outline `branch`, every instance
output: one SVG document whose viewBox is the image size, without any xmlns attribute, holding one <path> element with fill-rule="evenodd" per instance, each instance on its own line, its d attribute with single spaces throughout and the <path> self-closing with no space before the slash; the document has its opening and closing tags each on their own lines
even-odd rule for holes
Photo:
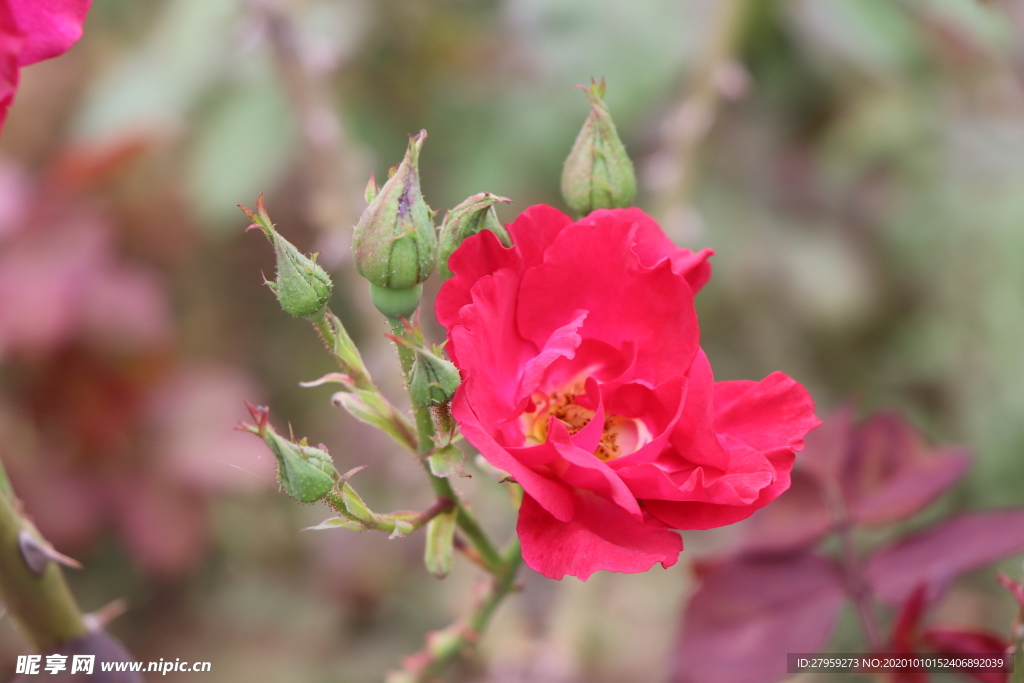
<svg viewBox="0 0 1024 683">
<path fill-rule="evenodd" d="M 455 492 L 448 479 L 438 477 L 431 472 L 427 460 L 434 448 L 434 429 L 433 420 L 429 409 L 412 400 L 414 415 L 418 436 L 418 445 L 417 452 L 436 495 L 440 498 L 446 498 L 455 501 L 458 508 L 457 524 L 491 572 L 496 574 L 501 568 L 502 563 L 498 552 L 476 520 Z M 397 348 L 404 377 L 408 386 L 414 359 L 414 351 L 399 343 Z M 396 335 L 404 335 L 404 327 L 399 320 L 388 319 Z"/>
<path fill-rule="evenodd" d="M 516 588 L 515 579 L 521 560 L 521 553 L 519 541 L 515 539 L 501 557 L 501 569 L 489 578 L 482 591 L 477 597 L 471 612 L 462 619 L 443 629 L 428 634 L 424 649 L 405 658 L 402 669 L 390 673 L 384 683 L 425 683 L 465 650 L 477 643 L 483 630 L 489 622 L 494 612 L 503 599 Z"/>
<path fill-rule="evenodd" d="M 20 505 L 11 492 L 1 463 L 0 479 L 4 484 L 0 489 L 0 597 L 17 620 L 37 651 L 49 651 L 61 643 L 87 635 L 88 630 L 82 615 L 57 563 L 48 558 L 49 546 L 34 527 L 20 512 Z M 26 544 L 35 545 L 26 553 Z M 42 554 L 35 557 L 31 556 L 33 550 Z"/>
</svg>

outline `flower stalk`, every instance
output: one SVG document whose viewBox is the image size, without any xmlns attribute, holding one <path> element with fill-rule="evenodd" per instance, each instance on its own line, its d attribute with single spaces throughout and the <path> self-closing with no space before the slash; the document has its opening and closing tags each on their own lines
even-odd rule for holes
<svg viewBox="0 0 1024 683">
<path fill-rule="evenodd" d="M 412 400 L 414 419 L 417 431 L 417 451 L 433 489 L 438 498 L 449 498 L 456 501 L 458 511 L 456 523 L 491 572 L 497 574 L 501 568 L 501 558 L 499 553 L 471 513 L 460 500 L 447 478 L 438 477 L 431 472 L 428 461 L 435 448 L 434 439 L 435 433 L 434 424 L 429 407 Z M 402 370 L 407 386 L 411 386 L 412 371 L 416 353 L 408 344 L 396 343 Z M 397 320 L 390 320 L 394 336 L 408 340 L 409 336 L 418 334 L 418 326 L 407 325 Z"/>
<path fill-rule="evenodd" d="M 19 505 L 10 488 L 5 471 L 0 463 L 0 598 L 20 624 L 25 634 L 38 652 L 47 651 L 64 642 L 87 635 L 88 631 L 84 618 L 57 563 L 49 560 L 43 564 L 41 572 L 33 571 L 26 559 L 20 540 L 27 533 L 40 544 L 46 543 L 35 528 L 20 512 Z"/>
<path fill-rule="evenodd" d="M 418 652 L 405 658 L 401 671 L 390 672 L 384 683 L 425 683 L 432 680 L 446 665 L 470 646 L 474 645 L 503 599 L 516 589 L 516 576 L 522 559 L 519 540 L 515 538 L 501 555 L 499 570 L 489 579 L 475 601 L 472 610 L 462 619 L 443 629 L 428 634 L 424 648 Z"/>
</svg>

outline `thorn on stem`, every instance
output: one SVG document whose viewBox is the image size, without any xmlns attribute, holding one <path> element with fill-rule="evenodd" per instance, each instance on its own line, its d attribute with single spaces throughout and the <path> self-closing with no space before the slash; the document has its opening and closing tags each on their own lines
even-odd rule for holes
<svg viewBox="0 0 1024 683">
<path fill-rule="evenodd" d="M 50 561 L 72 568 L 81 569 L 82 565 L 78 561 L 59 552 L 47 543 L 39 539 L 28 531 L 23 529 L 18 535 L 18 546 L 24 562 L 31 572 L 37 576 L 43 575 Z"/>
</svg>

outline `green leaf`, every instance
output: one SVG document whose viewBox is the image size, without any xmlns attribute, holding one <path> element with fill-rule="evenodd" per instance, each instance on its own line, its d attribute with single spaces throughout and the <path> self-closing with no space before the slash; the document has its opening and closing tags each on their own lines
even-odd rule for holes
<svg viewBox="0 0 1024 683">
<path fill-rule="evenodd" d="M 399 428 L 400 418 L 388 401 L 376 391 L 354 389 L 350 392 L 338 392 L 332 399 L 335 404 L 343 407 L 354 417 L 383 431 L 405 448 L 415 450 L 416 444 L 410 442 L 408 435 Z"/>
<path fill-rule="evenodd" d="M 472 477 L 464 470 L 465 456 L 457 445 L 450 444 L 437 450 L 428 457 L 428 461 L 431 473 L 438 477 L 446 478 L 455 476 L 465 478 Z"/>
<path fill-rule="evenodd" d="M 369 522 L 373 520 L 375 516 L 351 485 L 346 482 L 342 486 L 341 496 L 347 512 L 360 519 Z"/>
<path fill-rule="evenodd" d="M 317 525 L 309 527 L 303 528 L 302 531 L 317 530 L 323 530 L 339 528 L 347 529 L 355 531 L 363 531 L 367 529 L 364 525 L 357 521 L 351 520 L 344 517 L 334 517 L 326 520 Z"/>
</svg>

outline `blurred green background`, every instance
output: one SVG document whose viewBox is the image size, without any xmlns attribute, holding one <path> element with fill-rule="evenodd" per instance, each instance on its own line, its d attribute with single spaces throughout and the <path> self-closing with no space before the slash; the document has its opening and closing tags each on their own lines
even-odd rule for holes
<svg viewBox="0 0 1024 683">
<path fill-rule="evenodd" d="M 426 199 L 438 211 L 484 190 L 515 199 L 498 212 L 506 222 L 534 202 L 557 205 L 560 166 L 586 113 L 585 98 L 571 87 L 605 75 L 609 105 L 640 174 L 639 205 L 653 213 L 681 246 L 715 248 L 713 279 L 698 298 L 703 343 L 719 379 L 752 378 L 781 369 L 809 387 L 823 416 L 850 398 L 864 411 L 882 406 L 903 409 L 933 442 L 969 444 L 977 462 L 950 505 L 967 509 L 1024 503 L 1024 5 L 1022 0 L 262 0 L 95 0 L 82 41 L 64 57 L 28 68 L 0 144 L 0 454 L 28 511 L 58 548 L 86 564 L 69 578 L 85 610 L 124 597 L 130 610 L 111 625 L 139 659 L 211 660 L 210 680 L 371 682 L 419 646 L 424 632 L 447 624 L 469 600 L 477 573 L 463 562 L 441 583 L 422 570 L 422 536 L 389 542 L 383 535 L 297 531 L 329 516 L 327 509 L 297 505 L 276 492 L 270 458 L 257 439 L 232 431 L 247 398 L 270 405 L 274 422 L 327 445 L 342 471 L 362 464 L 361 488 L 374 508 L 415 508 L 431 501 L 415 462 L 329 404 L 330 390 L 297 387 L 333 369 L 308 326 L 281 313 L 259 274 L 273 270 L 272 252 L 235 207 L 266 189 L 269 209 L 284 235 L 304 249 L 321 251 L 337 282 L 333 301 L 387 392 L 400 397 L 401 383 L 384 327 L 352 271 L 348 245 L 367 177 L 399 162 L 409 134 L 428 129 L 421 165 Z M 693 558 L 728 541 L 728 530 L 686 535 L 687 551 L 673 569 L 554 582 L 528 574 L 523 592 L 504 606 L 478 657 L 452 674 L 452 681 L 665 681 Z M 514 516 L 497 486 L 480 473 L 461 486 L 499 539 L 511 533 Z M 1013 611 L 992 598 L 954 598 L 954 612 L 1001 631 Z M 0 620 L 0 671 L 9 672 L 26 646 L 9 618 Z"/>
</svg>

